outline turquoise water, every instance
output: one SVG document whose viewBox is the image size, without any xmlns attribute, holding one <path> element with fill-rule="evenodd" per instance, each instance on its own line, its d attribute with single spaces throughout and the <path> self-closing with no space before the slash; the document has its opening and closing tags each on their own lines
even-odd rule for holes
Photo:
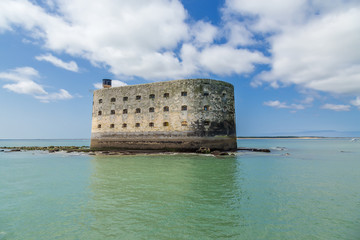
<svg viewBox="0 0 360 240">
<path fill-rule="evenodd" d="M 78 154 L 55 153 L 51 154 L 39 151 L 0 153 L 0 239 L 218 239 L 360 239 L 360 142 L 351 142 L 347 139 L 328 139 L 310 140 L 288 139 L 243 139 L 238 141 L 238 146 L 272 148 L 272 153 L 240 153 L 236 156 L 217 157 L 182 154 L 147 156 L 90 156 Z M 81 141 L 77 142 L 73 140 L 70 145 L 88 145 Z M 62 145 L 71 140 L 59 140 L 57 145 Z M 7 146 L 11 143 L 2 140 L 0 146 Z"/>
</svg>

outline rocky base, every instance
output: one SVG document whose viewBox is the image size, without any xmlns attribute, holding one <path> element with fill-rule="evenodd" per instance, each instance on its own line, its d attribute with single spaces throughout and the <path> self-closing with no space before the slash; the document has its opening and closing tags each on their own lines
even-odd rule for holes
<svg viewBox="0 0 360 240">
<path fill-rule="evenodd" d="M 0 151 L 5 152 L 33 151 L 37 150 L 38 151 L 48 151 L 49 153 L 53 153 L 62 151 L 68 153 L 85 153 L 91 155 L 123 155 L 154 154 L 168 154 L 179 153 L 176 151 L 171 151 L 171 152 L 163 150 L 146 150 L 142 149 L 120 150 L 106 150 L 102 149 L 102 150 L 98 149 L 98 150 L 91 149 L 87 146 L 77 147 L 79 146 L 59 146 L 37 147 L 28 147 L 24 146 L 22 147 L 0 147 Z M 201 147 L 195 151 L 189 153 L 206 154 L 211 154 L 217 156 L 235 155 L 237 151 L 221 151 L 215 150 L 213 151 L 209 148 L 205 147 Z M 239 148 L 237 150 L 242 151 L 263 152 L 268 153 L 271 151 L 268 149 L 246 148 Z"/>
</svg>

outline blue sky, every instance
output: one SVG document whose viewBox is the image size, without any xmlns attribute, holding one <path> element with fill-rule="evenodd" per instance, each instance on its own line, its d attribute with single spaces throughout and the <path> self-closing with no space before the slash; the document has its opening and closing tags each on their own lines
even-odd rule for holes
<svg viewBox="0 0 360 240">
<path fill-rule="evenodd" d="M 117 86 L 187 78 L 211 78 L 230 82 L 235 86 L 237 135 L 243 136 L 296 135 L 359 136 L 360 129 L 360 2 L 348 0 L 323 1 L 319 0 L 268 1 L 262 0 L 225 0 L 221 1 L 193 0 L 108 0 L 98 1 L 76 0 L 1 0 L 0 5 L 0 104 L 2 111 L 0 118 L 0 138 L 89 138 L 91 129 L 92 91 L 96 89 L 103 78 L 114 79 Z"/>
</svg>

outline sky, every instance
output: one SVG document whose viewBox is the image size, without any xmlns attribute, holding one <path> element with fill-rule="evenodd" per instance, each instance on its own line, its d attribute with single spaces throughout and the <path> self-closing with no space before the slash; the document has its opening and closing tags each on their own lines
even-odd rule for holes
<svg viewBox="0 0 360 240">
<path fill-rule="evenodd" d="M 234 85 L 235 91 L 237 136 L 278 136 L 282 135 L 339 136 L 360 136 L 360 0 L 272 0 L 213 0 L 105 0 L 99 1 L 77 0 L 0 0 L 0 138 L 91 138 L 92 92 L 98 88 L 103 78 L 113 79 L 113 85 L 118 86 L 188 78 L 209 78 L 225 81 Z"/>
</svg>

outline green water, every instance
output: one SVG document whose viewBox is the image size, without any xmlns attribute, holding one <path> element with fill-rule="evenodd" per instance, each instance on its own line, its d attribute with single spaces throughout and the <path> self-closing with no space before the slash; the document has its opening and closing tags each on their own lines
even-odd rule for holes
<svg viewBox="0 0 360 240">
<path fill-rule="evenodd" d="M 217 157 L 179 154 L 152 156 L 98 156 L 76 155 L 61 153 L 50 154 L 38 151 L 5 153 L 0 151 L 0 239 L 217 239 L 360 239 L 360 143 L 352 143 L 348 139 L 338 140 L 263 140 L 240 140 L 239 145 L 253 147 L 265 147 L 269 148 L 286 147 L 282 152 L 274 150 L 271 154 L 261 153 L 241 153 L 236 156 Z"/>
</svg>

